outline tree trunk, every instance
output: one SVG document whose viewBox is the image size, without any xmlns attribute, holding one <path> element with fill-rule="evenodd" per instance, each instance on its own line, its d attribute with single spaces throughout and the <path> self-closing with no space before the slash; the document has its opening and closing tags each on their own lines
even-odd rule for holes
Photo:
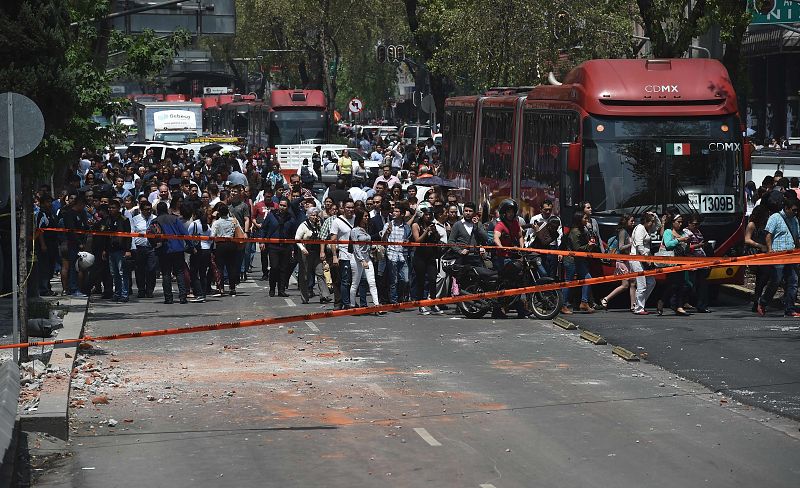
<svg viewBox="0 0 800 488">
<path fill-rule="evenodd" d="M 33 276 L 28 277 L 28 250 L 30 246 L 31 238 L 29 230 L 33 205 L 32 184 L 31 178 L 22 170 L 20 187 L 18 191 L 22 193 L 22 209 L 19 221 L 18 238 L 18 279 L 18 304 L 19 310 L 18 314 L 20 333 L 20 342 L 28 342 L 27 322 L 28 318 L 28 306 L 27 287 L 31 284 L 29 281 Z M 28 362 L 28 348 L 20 348 L 20 362 Z M 12 211 L 16 211 L 15 207 Z"/>
</svg>

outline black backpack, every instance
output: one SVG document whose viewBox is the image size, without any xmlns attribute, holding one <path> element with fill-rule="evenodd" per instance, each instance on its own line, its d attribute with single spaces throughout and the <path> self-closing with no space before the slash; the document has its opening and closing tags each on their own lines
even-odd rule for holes
<svg viewBox="0 0 800 488">
<path fill-rule="evenodd" d="M 307 185 L 314 183 L 315 179 L 308 166 L 304 164 L 301 169 L 300 179 L 302 183 Z"/>
<path fill-rule="evenodd" d="M 160 254 L 164 252 L 167 248 L 164 241 L 160 238 L 156 237 L 149 237 L 148 241 L 150 245 L 156 253 Z M 147 234 L 162 235 L 164 234 L 163 229 L 161 225 L 156 218 L 149 225 L 147 229 Z"/>
</svg>

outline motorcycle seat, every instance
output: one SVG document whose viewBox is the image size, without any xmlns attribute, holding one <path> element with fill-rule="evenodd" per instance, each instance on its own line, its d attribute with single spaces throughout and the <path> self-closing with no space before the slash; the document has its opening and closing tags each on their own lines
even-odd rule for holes
<svg viewBox="0 0 800 488">
<path fill-rule="evenodd" d="M 498 273 L 497 271 L 482 267 L 474 267 L 475 271 L 481 280 L 492 281 L 496 281 L 498 277 Z"/>
</svg>

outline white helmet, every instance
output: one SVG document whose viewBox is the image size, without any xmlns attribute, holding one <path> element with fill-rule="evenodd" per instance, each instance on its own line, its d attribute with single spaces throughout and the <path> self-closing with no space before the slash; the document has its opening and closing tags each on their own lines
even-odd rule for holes
<svg viewBox="0 0 800 488">
<path fill-rule="evenodd" d="M 95 261 L 95 256 L 88 252 L 82 251 L 78 253 L 77 266 L 81 271 L 85 271 L 92 267 Z"/>
</svg>

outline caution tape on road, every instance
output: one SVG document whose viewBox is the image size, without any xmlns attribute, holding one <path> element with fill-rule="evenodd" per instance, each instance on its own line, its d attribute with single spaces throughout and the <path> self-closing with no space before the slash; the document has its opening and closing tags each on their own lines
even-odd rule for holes
<svg viewBox="0 0 800 488">
<path fill-rule="evenodd" d="M 279 244 L 329 245 L 335 244 L 344 245 L 352 244 L 357 245 L 369 244 L 374 245 L 411 247 L 468 248 L 483 248 L 489 250 L 501 250 L 505 252 L 520 252 L 578 258 L 626 261 L 635 261 L 664 264 L 673 264 L 712 263 L 718 257 L 672 256 L 647 256 L 624 254 L 615 254 L 521 247 L 500 247 L 484 245 L 449 244 L 439 243 L 429 243 L 376 241 L 320 240 L 265 238 L 253 237 L 240 238 L 230 237 L 216 237 L 197 235 L 170 235 L 158 234 L 53 228 L 44 228 L 40 231 L 112 237 L 149 238 L 147 239 L 229 242 L 244 243 Z M 751 258 L 749 256 L 741 256 L 738 260 Z M 800 250 L 789 251 L 800 255 Z M 764 264 L 776 264 L 774 263 L 760 263 Z"/>
<path fill-rule="evenodd" d="M 677 272 L 689 271 L 702 268 L 727 266 L 735 262 L 742 264 L 787 263 L 800 263 L 800 255 L 788 250 L 787 252 L 743 257 L 716 258 L 700 263 L 691 263 L 624 274 L 563 282 L 559 282 L 512 289 L 434 299 L 421 300 L 352 309 L 327 311 L 296 315 L 192 326 L 177 328 L 160 329 L 100 336 L 84 336 L 83 338 L 32 342 L 0 345 L 0 349 L 14 349 L 31 347 L 56 346 L 88 342 L 99 342 L 205 332 L 261 326 L 265 326 L 373 313 L 377 312 L 438 305 L 445 305 L 478 300 L 486 300 L 525 294 L 532 294 L 555 290 L 605 283 L 634 278 L 662 275 Z"/>
</svg>

